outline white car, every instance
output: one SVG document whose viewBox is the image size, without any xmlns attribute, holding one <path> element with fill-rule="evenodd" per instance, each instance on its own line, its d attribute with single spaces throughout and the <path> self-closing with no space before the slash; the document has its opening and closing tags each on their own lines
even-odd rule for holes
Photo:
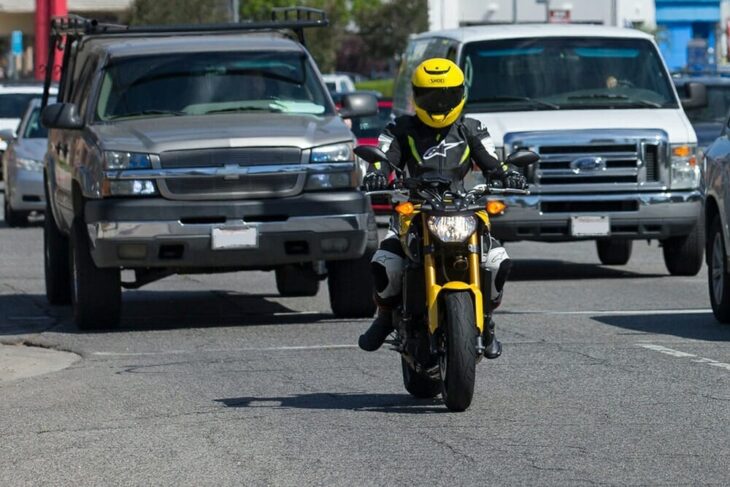
<svg viewBox="0 0 730 487">
<path fill-rule="evenodd" d="M 40 124 L 40 112 L 41 98 L 35 98 L 30 101 L 19 126 L 17 135 L 8 145 L 3 157 L 3 174 L 5 182 L 4 215 L 5 222 L 9 227 L 24 226 L 28 221 L 28 217 L 32 211 L 41 212 L 45 209 L 45 198 L 43 184 L 43 160 L 47 145 L 47 129 Z"/>
<path fill-rule="evenodd" d="M 4 84 L 0 84 L 0 131 L 4 131 L 6 135 L 11 132 L 15 134 L 21 119 L 30 101 L 35 98 L 41 97 L 43 93 L 43 85 L 40 83 L 8 83 Z M 0 140 L 0 157 L 7 148 L 7 139 L 10 137 L 2 137 Z M 51 87 L 51 94 L 55 95 L 57 91 L 55 87 Z"/>
<path fill-rule="evenodd" d="M 355 84 L 350 76 L 342 74 L 323 74 L 323 79 L 330 93 L 346 93 L 355 91 Z"/>
</svg>

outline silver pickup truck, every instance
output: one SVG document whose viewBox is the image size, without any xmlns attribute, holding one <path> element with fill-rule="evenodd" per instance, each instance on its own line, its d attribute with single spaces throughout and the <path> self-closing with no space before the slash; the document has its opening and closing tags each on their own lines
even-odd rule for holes
<svg viewBox="0 0 730 487">
<path fill-rule="evenodd" d="M 54 43 L 65 42 L 62 77 L 57 102 L 44 108 L 43 123 L 50 129 L 45 173 L 48 207 L 44 236 L 47 299 L 53 304 L 72 303 L 76 324 L 83 329 L 115 326 L 120 317 L 121 287 L 134 288 L 175 273 L 208 273 L 250 269 L 274 270 L 281 295 L 304 296 L 317 294 L 320 280 L 328 278 L 332 310 L 339 316 L 368 316 L 373 314 L 368 266 L 369 254 L 377 245 L 377 233 L 368 198 L 359 189 L 361 175 L 353 152 L 354 138 L 341 117 L 372 114 L 378 109 L 375 98 L 357 94 L 344 100 L 338 113 L 303 42 L 302 28 L 326 25 L 324 14 L 312 20 L 312 9 L 303 17 L 268 22 L 191 27 L 120 27 L 74 17 L 53 21 Z M 120 277 L 122 268 L 134 271 L 135 279 L 124 283 Z M 280 30 L 293 28 L 296 38 Z"/>
</svg>

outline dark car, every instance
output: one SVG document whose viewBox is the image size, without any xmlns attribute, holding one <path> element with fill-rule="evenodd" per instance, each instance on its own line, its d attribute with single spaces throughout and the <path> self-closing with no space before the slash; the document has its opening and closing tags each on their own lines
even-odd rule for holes
<svg viewBox="0 0 730 487">
<path fill-rule="evenodd" d="M 721 133 L 730 108 L 730 75 L 712 74 L 703 74 L 701 75 L 675 75 L 673 78 L 681 99 L 684 95 L 685 85 L 690 82 L 698 82 L 706 85 L 708 102 L 705 107 L 684 109 L 696 133 L 699 149 L 705 150 Z"/>
</svg>

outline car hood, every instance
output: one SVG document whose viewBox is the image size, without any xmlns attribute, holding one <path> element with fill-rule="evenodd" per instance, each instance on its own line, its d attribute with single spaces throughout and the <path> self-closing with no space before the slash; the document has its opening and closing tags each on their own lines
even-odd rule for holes
<svg viewBox="0 0 730 487">
<path fill-rule="evenodd" d="M 135 152 L 159 153 L 171 150 L 185 150 L 207 148 L 244 147 L 249 146 L 268 147 L 294 146 L 304 149 L 327 144 L 353 140 L 353 136 L 339 116 L 324 116 L 277 114 L 273 116 L 257 114 L 228 114 L 218 115 L 144 118 L 92 125 L 90 128 L 100 142 L 103 149 Z"/>
<path fill-rule="evenodd" d="M 608 109 L 606 110 L 565 110 L 477 113 L 467 113 L 466 116 L 480 120 L 490 133 L 496 145 L 501 147 L 505 134 L 519 132 L 601 129 L 660 129 L 667 133 L 670 143 L 696 143 L 695 133 L 681 109 Z"/>
<path fill-rule="evenodd" d="M 14 144 L 14 149 L 16 157 L 36 160 L 41 161 L 43 160 L 47 149 L 47 138 L 26 138 L 17 140 Z"/>
</svg>

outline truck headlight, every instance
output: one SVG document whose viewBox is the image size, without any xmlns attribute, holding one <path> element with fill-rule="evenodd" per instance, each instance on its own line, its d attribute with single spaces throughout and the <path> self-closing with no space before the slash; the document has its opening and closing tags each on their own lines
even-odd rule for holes
<svg viewBox="0 0 730 487">
<path fill-rule="evenodd" d="M 153 180 L 114 180 L 106 179 L 103 184 L 102 191 L 103 196 L 148 196 L 157 194 L 157 189 Z"/>
<path fill-rule="evenodd" d="M 25 171 L 36 172 L 43 172 L 43 161 L 28 158 L 24 158 L 18 157 L 16 161 L 18 168 Z"/>
<path fill-rule="evenodd" d="M 339 173 L 319 174 L 309 174 L 305 188 L 305 190 L 311 190 L 340 189 L 357 187 L 353 174 L 349 172 L 337 172 Z"/>
<path fill-rule="evenodd" d="M 353 144 L 348 142 L 349 143 L 341 143 L 312 148 L 311 153 L 310 162 L 315 163 L 347 162 L 354 160 L 354 151 Z"/>
<path fill-rule="evenodd" d="M 473 234 L 477 225 L 476 218 L 472 216 L 430 216 L 427 221 L 428 228 L 438 239 L 444 243 L 454 243 L 463 242 Z"/>
<path fill-rule="evenodd" d="M 671 162 L 671 168 L 670 172 L 671 176 L 670 187 L 673 189 L 693 189 L 699 187 L 700 173 L 700 168 L 697 162 L 697 149 L 696 145 L 680 144 L 682 145 L 672 145 L 670 154 Z"/>
<path fill-rule="evenodd" d="M 105 169 L 110 170 L 141 169 L 151 169 L 152 166 L 150 154 L 130 152 L 110 151 L 104 151 L 104 161 Z"/>
</svg>

